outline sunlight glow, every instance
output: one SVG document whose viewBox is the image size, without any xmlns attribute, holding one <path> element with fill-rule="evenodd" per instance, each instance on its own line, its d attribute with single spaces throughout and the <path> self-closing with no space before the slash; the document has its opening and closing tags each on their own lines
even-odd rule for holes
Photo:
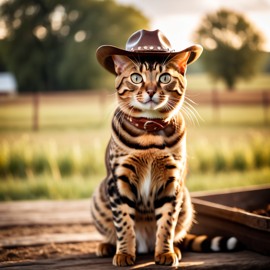
<svg viewBox="0 0 270 270">
<path fill-rule="evenodd" d="M 66 25 L 64 25 L 60 30 L 60 34 L 63 36 L 67 36 L 69 34 L 70 30 L 70 26 Z"/>
<path fill-rule="evenodd" d="M 77 32 L 74 36 L 75 41 L 78 42 L 83 42 L 85 40 L 86 36 L 86 32 L 82 30 L 81 30 Z"/>
<path fill-rule="evenodd" d="M 20 27 L 21 25 L 21 21 L 22 23 L 21 19 L 18 18 L 14 20 L 13 23 L 13 27 L 16 29 Z"/>
<path fill-rule="evenodd" d="M 52 28 L 54 31 L 58 31 L 61 27 L 63 22 L 63 20 L 65 17 L 66 16 L 65 9 L 62 5 L 58 5 L 50 15 L 50 19 L 52 27 Z"/>
<path fill-rule="evenodd" d="M 143 0 L 117 0 L 117 2 L 126 5 L 131 4 L 135 6 L 145 14 L 150 19 L 150 30 L 159 29 L 166 34 L 166 35 L 176 49 L 180 49 L 193 44 L 193 33 L 198 26 L 203 16 L 210 12 L 214 12 L 221 8 L 227 8 L 244 14 L 247 18 L 252 20 L 257 29 L 263 33 L 266 41 L 263 49 L 270 52 L 270 0 L 237 0 L 239 1 L 231 0 L 216 0 L 214 1 L 210 0 L 200 1 L 196 0 L 182 1 L 171 0 L 169 7 L 167 1 Z M 239 46 L 238 41 L 234 41 L 234 46 Z M 234 18 L 231 19 L 233 23 Z"/>
<path fill-rule="evenodd" d="M 1 5 L 8 1 L 9 0 L 0 0 L 0 5 Z"/>
<path fill-rule="evenodd" d="M 33 30 L 34 34 L 37 38 L 41 40 L 45 38 L 47 34 L 47 29 L 43 26 L 39 25 L 41 26 L 38 26 Z"/>
<path fill-rule="evenodd" d="M 8 33 L 7 30 L 7 29 L 4 22 L 2 21 L 0 21 L 0 40 L 3 39 L 5 39 L 6 38 Z"/>
<path fill-rule="evenodd" d="M 71 11 L 68 15 L 68 19 L 73 22 L 73 21 L 77 20 L 79 16 L 79 12 L 76 10 Z"/>
<path fill-rule="evenodd" d="M 182 261 L 177 265 L 182 268 L 183 267 L 197 266 L 205 264 L 205 262 L 203 261 L 187 262 L 189 261 L 185 262 Z M 146 267 L 153 266 L 155 266 L 155 263 L 153 261 L 149 262 L 143 262 L 141 263 L 138 261 L 135 266 L 134 266 L 129 269 L 142 269 Z"/>
</svg>

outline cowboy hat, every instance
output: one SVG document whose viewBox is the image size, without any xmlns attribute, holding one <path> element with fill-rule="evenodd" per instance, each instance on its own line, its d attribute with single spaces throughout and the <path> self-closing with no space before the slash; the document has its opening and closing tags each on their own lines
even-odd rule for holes
<svg viewBox="0 0 270 270">
<path fill-rule="evenodd" d="M 99 47 L 96 52 L 96 56 L 99 63 L 106 69 L 112 73 L 116 74 L 112 57 L 114 55 L 123 55 L 131 58 L 142 57 L 142 56 L 159 58 L 160 57 L 165 57 L 169 59 L 179 54 L 186 52 L 190 53 L 187 64 L 190 64 L 198 59 L 203 49 L 200 45 L 194 45 L 187 48 L 183 50 L 177 52 L 171 48 L 170 42 L 160 30 L 151 31 L 143 30 L 139 30 L 131 35 L 127 41 L 125 50 L 109 45 L 104 45 Z"/>
</svg>

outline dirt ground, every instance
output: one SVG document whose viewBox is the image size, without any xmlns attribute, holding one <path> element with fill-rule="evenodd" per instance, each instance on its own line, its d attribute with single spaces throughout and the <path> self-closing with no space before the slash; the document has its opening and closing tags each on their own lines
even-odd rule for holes
<svg viewBox="0 0 270 270">
<path fill-rule="evenodd" d="M 81 242 L 79 243 L 51 243 L 43 245 L 32 246 L 16 247 L 0 247 L 0 265 L 3 264 L 36 260 L 45 259 L 58 258 L 71 255 L 83 255 L 95 252 L 97 242 Z M 47 226 L 17 226 L 5 228 L 0 228 L 0 238 L 4 239 L 8 237 L 38 235 L 44 234 L 61 233 L 87 233 L 92 231 L 95 229 L 90 225 L 77 225 L 59 225 Z"/>
</svg>

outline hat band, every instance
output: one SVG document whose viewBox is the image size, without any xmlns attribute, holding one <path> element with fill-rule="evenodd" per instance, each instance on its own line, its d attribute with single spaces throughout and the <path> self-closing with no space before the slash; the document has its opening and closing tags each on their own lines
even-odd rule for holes
<svg viewBox="0 0 270 270">
<path fill-rule="evenodd" d="M 172 49 L 161 46 L 151 45 L 142 45 L 144 46 L 133 47 L 128 50 L 132 52 L 148 51 L 152 51 L 159 52 L 157 51 L 164 52 L 174 52 L 174 50 L 172 50 Z"/>
</svg>

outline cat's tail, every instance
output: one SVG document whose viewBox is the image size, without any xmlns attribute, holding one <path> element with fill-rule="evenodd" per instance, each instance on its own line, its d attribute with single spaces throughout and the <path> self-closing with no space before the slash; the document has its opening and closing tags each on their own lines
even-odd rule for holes
<svg viewBox="0 0 270 270">
<path fill-rule="evenodd" d="M 180 247 L 187 251 L 204 252 L 225 252 L 238 251 L 243 249 L 243 246 L 236 237 L 226 237 L 222 236 L 210 237 L 206 235 L 198 235 L 188 234 L 184 240 L 180 245 Z"/>
</svg>

